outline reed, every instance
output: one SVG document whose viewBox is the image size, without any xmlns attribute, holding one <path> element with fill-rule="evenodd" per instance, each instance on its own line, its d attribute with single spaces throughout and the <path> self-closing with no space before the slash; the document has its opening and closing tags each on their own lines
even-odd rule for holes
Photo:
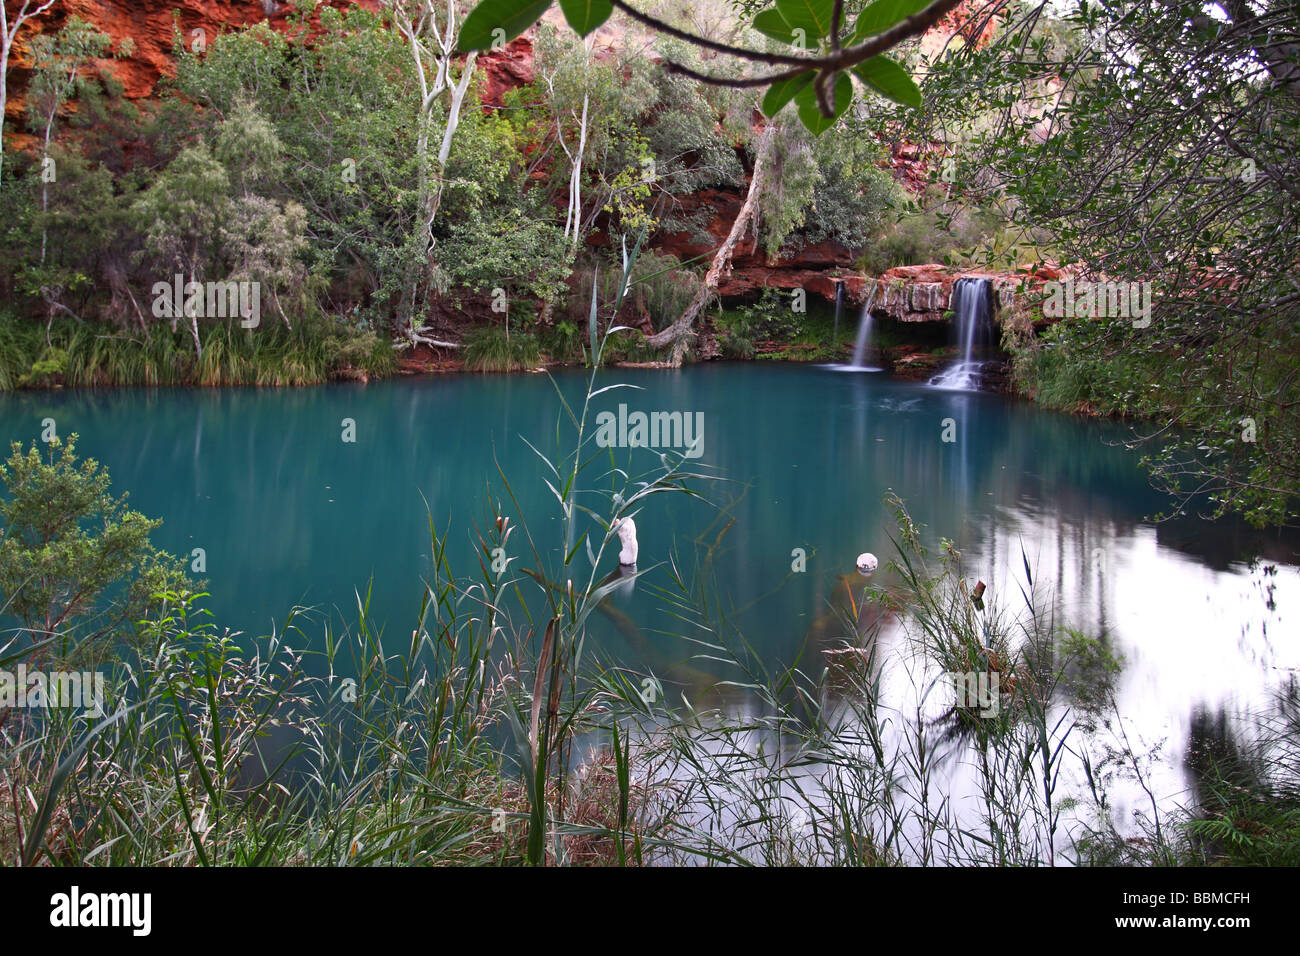
<svg viewBox="0 0 1300 956">
<path fill-rule="evenodd" d="M 729 671 L 709 689 L 646 700 L 643 674 L 588 657 L 582 649 L 589 619 L 620 580 L 596 574 L 615 517 L 634 514 L 644 499 L 611 497 L 593 539 L 576 525 L 591 489 L 577 453 L 547 466 L 562 518 L 558 543 L 544 547 L 524 521 L 504 518 L 511 495 L 489 503 L 480 541 L 485 559 L 474 573 L 456 575 L 447 560 L 446 536 L 430 526 L 431 568 L 409 639 L 396 640 L 371 626 L 368 593 L 357 593 L 353 626 L 341 632 L 300 608 L 270 634 L 252 638 L 220 633 L 197 608 L 201 595 L 161 594 L 166 612 L 150 620 L 130 667 L 112 666 L 107 718 L 93 725 L 69 711 L 11 715 L 0 729 L 0 853 L 7 862 L 79 865 L 403 865 L 436 864 L 1018 865 L 1285 861 L 1293 853 L 1296 725 L 1293 700 L 1252 754 L 1263 776 L 1224 773 L 1219 804 L 1207 798 L 1196 813 L 1163 812 L 1140 843 L 1124 838 L 1105 822 L 1063 824 L 1062 763 L 1083 752 L 1069 719 L 1047 705 L 1060 664 L 1026 645 L 1050 638 L 1052 625 L 1028 580 L 1019 614 L 970 608 L 954 555 L 930 569 L 902 515 L 892 585 L 865 588 L 839 616 L 846 653 L 770 667 L 728 622 L 710 578 L 724 534 L 664 562 L 659 590 L 697 658 Z M 916 651 L 938 667 L 963 666 L 970 646 L 1004 649 L 1021 680 L 998 719 L 985 721 L 957 706 L 937 717 L 920 706 L 902 711 L 882 692 L 886 667 L 874 627 L 860 628 L 860 608 L 875 601 L 899 610 Z M 954 807 L 943 770 L 946 731 L 967 739 L 977 772 L 978 812 Z M 492 570 L 487 559 L 496 547 L 522 542 L 526 569 Z M 27 651 L 14 634 L 0 644 L 0 666 L 10 666 Z M 640 488 L 683 493 L 676 471 Z"/>
</svg>

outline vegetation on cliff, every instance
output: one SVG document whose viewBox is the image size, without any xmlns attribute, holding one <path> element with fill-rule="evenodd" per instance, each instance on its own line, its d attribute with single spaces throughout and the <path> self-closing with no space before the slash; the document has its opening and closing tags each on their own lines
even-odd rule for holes
<svg viewBox="0 0 1300 956">
<path fill-rule="evenodd" d="M 688 43 L 634 33 L 600 46 L 542 22 L 524 49 L 531 51 L 531 81 L 503 88 L 487 62 L 448 58 L 423 20 L 301 3 L 277 32 L 263 23 L 213 36 L 175 35 L 176 72 L 153 102 L 130 101 L 95 54 L 129 51 L 130 44 L 74 19 L 57 36 L 62 54 L 37 66 L 36 79 L 48 85 L 75 76 L 75 92 L 39 115 L 29 96 L 27 130 L 54 129 L 49 141 L 12 154 L 3 187 L 11 213 L 3 237 L 7 263 L 0 280 L 15 315 L 43 322 L 72 317 L 147 338 L 163 321 L 175 335 L 187 328 L 198 360 L 207 324 L 250 325 L 250 317 L 158 308 L 157 283 L 252 282 L 261 286 L 258 327 L 285 326 L 318 316 L 330 321 L 335 339 L 366 331 L 409 343 L 459 343 L 465 326 L 494 323 L 556 343 L 559 361 L 574 358 L 558 329 L 584 324 L 590 277 L 617 267 L 622 248 L 637 242 L 669 248 L 661 269 L 680 273 L 659 286 L 690 286 L 706 268 L 732 197 L 745 190 L 755 162 L 757 93 L 703 85 L 658 66 L 660 56 L 685 64 L 699 61 Z M 756 201 L 756 241 L 741 244 L 748 261 L 778 263 L 809 248 L 838 250 L 839 262 L 889 266 L 933 257 L 945 242 L 895 222 L 912 200 L 888 167 L 886 130 L 900 110 L 882 97 L 815 137 L 790 115 L 773 144 L 772 171 Z M 656 302 L 633 302 L 620 320 L 652 336 L 681 316 L 669 294 Z M 726 28 L 768 42 L 735 19 Z M 449 70 L 440 93 L 431 79 L 437 70 Z M 25 376 L 15 358 L 9 381 Z"/>
</svg>

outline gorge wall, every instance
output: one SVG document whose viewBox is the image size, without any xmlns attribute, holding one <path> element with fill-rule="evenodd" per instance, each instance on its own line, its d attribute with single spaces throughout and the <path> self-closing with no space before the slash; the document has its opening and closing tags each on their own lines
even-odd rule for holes
<svg viewBox="0 0 1300 956">
<path fill-rule="evenodd" d="M 153 94 L 161 77 L 174 74 L 173 44 L 176 25 L 188 42 L 193 30 L 203 29 L 208 42 L 220 32 L 267 20 L 273 28 L 286 31 L 294 28 L 289 20 L 290 5 L 272 0 L 60 0 L 44 15 L 26 24 L 24 32 L 56 32 L 72 17 L 79 17 L 113 38 L 115 48 L 128 37 L 135 47 L 131 57 L 98 61 L 100 68 L 123 83 L 125 97 L 144 100 Z M 9 74 L 10 99 L 6 113 L 15 119 L 21 114 L 21 94 L 26 85 L 29 63 L 21 33 Z M 322 4 L 339 8 L 360 6 L 377 11 L 379 0 L 322 0 Z M 3 0 L 12 19 L 22 5 L 22 0 Z"/>
</svg>

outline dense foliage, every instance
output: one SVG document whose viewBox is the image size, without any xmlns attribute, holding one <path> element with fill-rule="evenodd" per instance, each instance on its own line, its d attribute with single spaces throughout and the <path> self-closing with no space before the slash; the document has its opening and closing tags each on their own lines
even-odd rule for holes
<svg viewBox="0 0 1300 956">
<path fill-rule="evenodd" d="M 7 205 L 0 284 L 18 314 L 46 323 L 45 348 L 9 352 L 0 375 L 5 386 L 63 381 L 230 381 L 248 364 L 250 381 L 316 381 L 344 372 L 382 373 L 388 366 L 366 336 L 396 337 L 399 344 L 457 338 L 468 315 L 537 333 L 573 359 L 558 325 L 585 310 L 584 278 L 624 244 L 675 231 L 708 242 L 704 229 L 717 210 L 693 198 L 710 189 L 743 190 L 751 165 L 755 93 L 707 85 L 662 69 L 633 46 L 599 53 L 571 33 L 542 25 L 535 36 L 535 80 L 507 93 L 499 107 L 480 100 L 485 74 L 472 58 L 452 62 L 447 45 L 457 26 L 453 17 L 444 35 L 424 12 L 447 9 L 432 3 L 389 3 L 377 14 L 298 1 L 284 31 L 262 23 L 207 39 L 175 32 L 177 71 L 157 102 L 139 110 L 95 64 L 97 57 L 131 51 L 77 18 L 43 44 L 28 100 L 28 130 L 43 134 L 41 153 L 17 152 L 1 185 Z M 794 124 L 783 143 L 787 176 L 770 178 L 763 202 L 767 255 L 827 240 L 862 249 L 875 239 L 902 198 L 863 119 L 843 124 L 815 141 Z M 279 369 L 262 340 L 305 324 L 311 342 L 335 342 L 341 353 L 296 374 Z M 212 315 L 212 285 L 234 282 L 260 289 L 259 301 Z M 106 344 L 87 357 L 63 320 L 110 324 Z M 667 324 L 684 304 L 672 295 L 640 303 L 652 329 Z M 662 49 L 676 62 L 699 63 L 691 44 L 667 39 Z M 159 353 L 168 354 L 123 377 L 136 363 L 99 353 Z M 214 326 L 224 327 L 222 357 L 203 359 Z M 189 341 L 190 360 L 173 348 L 183 337 Z"/>
<path fill-rule="evenodd" d="M 76 435 L 64 441 L 53 435 L 44 450 L 12 443 L 8 459 L 0 467 L 0 605 L 6 617 L 19 619 L 37 659 L 52 658 L 63 663 L 84 663 L 109 649 L 112 643 L 131 636 L 146 619 L 157 613 L 156 595 L 191 584 L 181 561 L 150 546 L 150 534 L 162 523 L 127 507 L 125 495 L 113 497 L 109 473 L 94 459 L 80 460 L 75 451 Z"/>
</svg>

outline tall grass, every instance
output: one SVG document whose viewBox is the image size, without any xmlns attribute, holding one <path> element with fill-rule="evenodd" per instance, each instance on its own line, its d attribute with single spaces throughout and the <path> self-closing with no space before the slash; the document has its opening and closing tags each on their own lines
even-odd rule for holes
<svg viewBox="0 0 1300 956">
<path fill-rule="evenodd" d="M 495 326 L 486 326 L 470 332 L 465 341 L 465 366 L 468 370 L 480 372 L 503 372 L 536 369 L 540 362 L 540 352 L 538 340 L 534 334 L 518 332 L 509 336 L 502 328 Z"/>
<path fill-rule="evenodd" d="M 135 385 L 245 385 L 290 386 L 322 383 L 345 373 L 358 372 L 377 377 L 394 373 L 397 364 L 391 348 L 380 336 L 324 319 L 305 319 L 290 329 L 277 324 L 250 330 L 227 324 L 200 325 L 201 356 L 196 356 L 190 333 L 182 329 L 173 334 L 166 325 L 144 330 L 118 330 L 61 317 L 50 326 L 48 344 L 44 324 L 16 321 L 0 322 L 0 391 L 57 385 L 80 387 Z"/>
</svg>

